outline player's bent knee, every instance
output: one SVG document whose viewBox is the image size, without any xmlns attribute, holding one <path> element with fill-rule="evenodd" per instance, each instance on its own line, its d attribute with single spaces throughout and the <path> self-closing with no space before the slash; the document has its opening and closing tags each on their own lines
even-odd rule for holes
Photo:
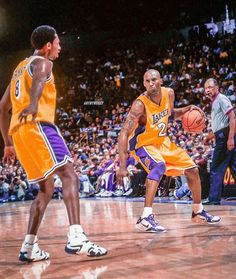
<svg viewBox="0 0 236 279">
<path fill-rule="evenodd" d="M 162 162 L 155 164 L 150 171 L 147 177 L 147 178 L 152 180 L 159 181 L 161 180 L 161 178 L 165 172 L 166 168 L 165 164 Z"/>
<path fill-rule="evenodd" d="M 73 177 L 75 175 L 74 171 L 73 164 L 69 163 L 66 163 L 66 164 L 57 169 L 56 173 L 58 174 L 60 178 L 63 177 Z"/>
<path fill-rule="evenodd" d="M 186 177 L 194 177 L 199 176 L 199 171 L 197 167 L 196 167 L 189 169 L 185 170 L 185 173 Z"/>
</svg>

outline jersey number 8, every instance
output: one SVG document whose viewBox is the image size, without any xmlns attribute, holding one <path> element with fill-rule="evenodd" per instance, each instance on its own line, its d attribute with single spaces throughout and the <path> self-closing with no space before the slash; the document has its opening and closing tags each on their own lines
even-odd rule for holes
<svg viewBox="0 0 236 279">
<path fill-rule="evenodd" d="M 20 89 L 20 80 L 17 80 L 15 86 L 15 95 L 17 100 L 20 96 L 20 92 L 21 94 Z"/>
</svg>

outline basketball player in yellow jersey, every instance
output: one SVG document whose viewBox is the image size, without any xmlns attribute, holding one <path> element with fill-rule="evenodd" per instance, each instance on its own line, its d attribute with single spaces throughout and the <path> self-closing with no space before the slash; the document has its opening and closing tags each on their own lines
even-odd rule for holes
<svg viewBox="0 0 236 279">
<path fill-rule="evenodd" d="M 46 208 L 51 198 L 54 191 L 54 181 L 53 174 L 57 173 L 62 181 L 63 191 L 63 197 L 66 207 L 70 225 L 68 237 L 68 241 L 65 247 L 66 252 L 72 254 L 79 254 L 84 253 L 95 258 L 106 254 L 107 250 L 89 241 L 84 233 L 80 223 L 79 201 L 78 190 L 78 178 L 74 171 L 71 155 L 58 129 L 54 124 L 54 120 L 56 100 L 56 93 L 52 71 L 52 61 L 58 58 L 61 48 L 59 39 L 55 29 L 49 26 L 44 25 L 36 28 L 31 35 L 31 43 L 35 50 L 34 54 L 30 57 L 19 63 L 14 72 L 10 83 L 0 103 L 0 128 L 5 144 L 3 162 L 13 162 L 14 158 L 14 152 L 27 173 L 28 181 L 40 184 L 40 190 L 30 209 L 30 215 L 27 234 L 21 248 L 19 256 L 20 261 L 34 261 L 45 260 L 49 258 L 49 254 L 39 248 L 38 243 L 37 233 Z M 9 111 L 12 107 L 12 114 L 9 126 Z"/>
<path fill-rule="evenodd" d="M 144 75 L 144 86 L 147 90 L 135 100 L 120 133 L 119 140 L 120 167 L 117 174 L 118 183 L 121 185 L 124 177 L 128 175 L 126 164 L 128 145 L 131 153 L 147 172 L 145 204 L 142 216 L 137 220 L 136 227 L 144 232 L 152 232 L 167 231 L 164 227 L 160 226 L 154 218 L 152 207 L 159 182 L 164 174 L 172 176 L 186 175 L 193 197 L 193 202 L 192 221 L 198 223 L 218 223 L 221 217 L 209 215 L 203 208 L 201 201 L 201 190 L 200 179 L 198 169 L 194 163 L 184 150 L 172 143 L 167 135 L 167 129 L 168 119 L 171 115 L 176 119 L 182 117 L 184 113 L 191 109 L 200 109 L 194 106 L 189 106 L 177 109 L 174 108 L 174 93 L 172 89 L 161 87 L 162 80 L 158 71 L 150 69 Z"/>
</svg>

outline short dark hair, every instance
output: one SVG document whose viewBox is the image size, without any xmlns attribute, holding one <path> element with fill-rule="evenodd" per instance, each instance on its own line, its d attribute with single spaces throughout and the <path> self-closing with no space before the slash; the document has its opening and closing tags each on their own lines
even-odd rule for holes
<svg viewBox="0 0 236 279">
<path fill-rule="evenodd" d="M 16 176 L 15 178 L 14 176 L 13 183 L 15 183 L 20 181 L 20 178 Z"/>
<path fill-rule="evenodd" d="M 46 44 L 49 42 L 51 43 L 54 41 L 56 33 L 56 30 L 52 27 L 47 25 L 43 25 L 38 27 L 32 32 L 31 37 L 31 44 L 34 49 L 40 49 Z"/>
</svg>

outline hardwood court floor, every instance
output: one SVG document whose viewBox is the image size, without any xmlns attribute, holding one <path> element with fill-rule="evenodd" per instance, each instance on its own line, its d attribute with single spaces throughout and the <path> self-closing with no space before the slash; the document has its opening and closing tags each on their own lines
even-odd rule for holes
<svg viewBox="0 0 236 279">
<path fill-rule="evenodd" d="M 154 234 L 137 232 L 133 226 L 142 211 L 143 203 L 124 200 L 83 200 L 81 203 L 82 224 L 90 239 L 109 249 L 109 254 L 103 258 L 96 259 L 90 258 L 85 255 L 77 256 L 64 253 L 68 223 L 65 208 L 63 201 L 52 200 L 47 210 L 39 232 L 39 242 L 41 247 L 50 253 L 51 259 L 45 262 L 39 262 L 31 264 L 21 264 L 17 258 L 23 237 L 26 231 L 29 209 L 29 202 L 21 203 L 22 202 L 4 204 L 0 206 L 1 225 L 0 230 L 0 278 L 15 279 L 19 278 L 28 279 L 57 278 L 70 279 L 91 279 L 100 278 L 105 279 L 122 278 L 131 279 L 162 278 L 166 279 L 173 278 L 222 278 L 227 279 L 236 278 L 236 207 L 224 205 L 218 206 L 205 206 L 209 211 L 222 217 L 222 222 L 217 225 L 197 225 L 190 222 L 191 204 L 154 203 L 154 210 L 158 215 L 159 222 L 169 230 L 165 233 Z"/>
</svg>

